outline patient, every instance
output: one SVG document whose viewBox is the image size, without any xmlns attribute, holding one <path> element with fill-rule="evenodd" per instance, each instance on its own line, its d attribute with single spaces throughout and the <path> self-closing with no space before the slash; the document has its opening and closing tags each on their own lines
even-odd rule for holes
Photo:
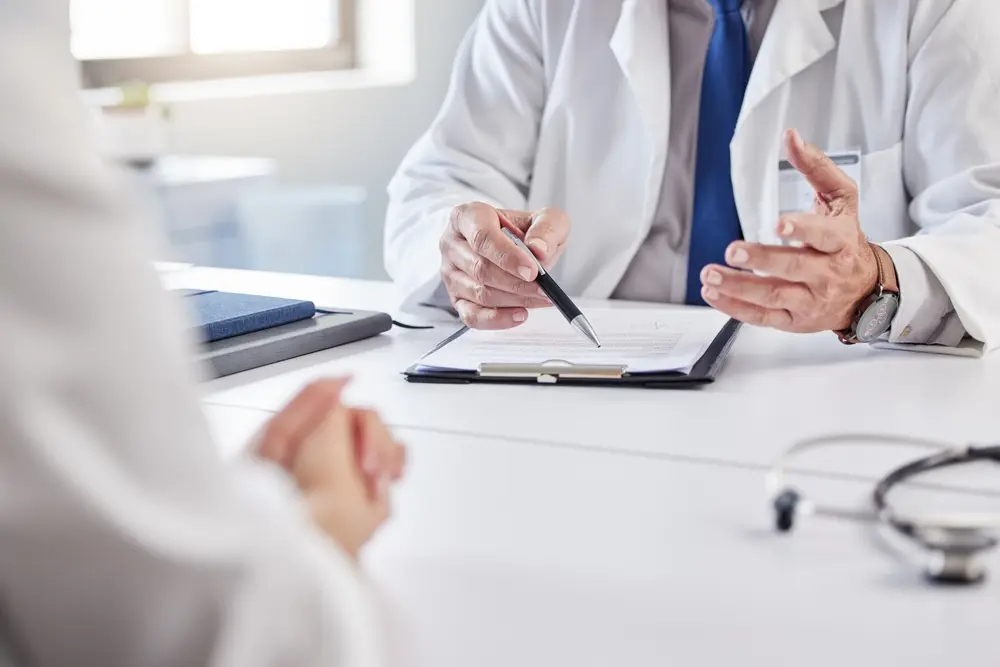
<svg viewBox="0 0 1000 667">
<path fill-rule="evenodd" d="M 76 87 L 76 70 L 70 54 L 67 0 L 14 0 L 0 4 L 0 58 L 14 66 L 0 68 L 0 415 L 0 582 L 4 594 L 0 627 L 0 663 L 47 665 L 153 666 L 374 665 L 383 660 L 375 615 L 356 562 L 360 549 L 389 514 L 389 488 L 402 472 L 403 452 L 375 413 L 350 408 L 341 401 L 344 380 L 321 381 L 308 387 L 266 426 L 254 454 L 233 465 L 220 460 L 199 406 L 193 366 L 176 307 L 158 285 L 144 233 L 148 223 L 128 208 L 112 171 L 98 158 Z"/>
</svg>

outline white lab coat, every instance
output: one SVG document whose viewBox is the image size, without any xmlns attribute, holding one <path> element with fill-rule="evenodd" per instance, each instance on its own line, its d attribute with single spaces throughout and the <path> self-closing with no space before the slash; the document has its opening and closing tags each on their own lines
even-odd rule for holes
<svg viewBox="0 0 1000 667">
<path fill-rule="evenodd" d="M 366 667 L 380 662 L 376 615 L 357 570 L 335 544 L 312 527 L 287 479 L 263 464 L 223 465 L 198 405 L 193 371 L 178 315 L 171 310 L 149 262 L 144 220 L 126 206 L 111 170 L 99 160 L 77 88 L 77 73 L 69 53 L 67 0 L 7 0 L 0 7 L 0 203 L 0 664 L 44 666 L 160 667 L 300 665 Z"/>
<path fill-rule="evenodd" d="M 873 241 L 895 240 L 915 252 L 941 281 L 968 333 L 991 349 L 1000 345 L 1000 5 L 996 0 L 779 0 L 756 61 L 731 151 L 736 200 L 746 239 L 773 242 L 778 213 L 778 170 L 784 129 L 797 127 L 806 139 L 827 150 L 856 149 L 863 151 L 861 224 Z M 574 224 L 570 242 L 554 274 L 569 293 L 602 299 L 611 295 L 651 226 L 664 173 L 671 109 L 667 3 L 663 0 L 490 0 L 459 51 L 450 92 L 436 121 L 406 158 L 391 185 L 385 242 L 386 267 L 412 305 L 428 299 L 439 284 L 439 240 L 452 206 L 473 200 L 527 211 L 554 205 L 567 210 Z"/>
</svg>

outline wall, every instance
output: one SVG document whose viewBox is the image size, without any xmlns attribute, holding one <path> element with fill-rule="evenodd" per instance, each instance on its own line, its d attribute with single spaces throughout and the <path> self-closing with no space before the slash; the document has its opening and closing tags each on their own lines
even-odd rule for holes
<svg viewBox="0 0 1000 667">
<path fill-rule="evenodd" d="M 293 184 L 339 184 L 360 185 L 368 191 L 367 277 L 385 277 L 381 260 L 381 242 L 386 202 L 385 188 L 403 155 L 435 116 L 446 90 L 453 58 L 462 37 L 483 4 L 483 0 L 415 0 L 417 71 L 415 82 L 406 86 L 348 89 L 254 97 L 192 101 L 174 103 L 170 150 L 181 153 L 271 157 L 277 160 L 281 182 Z"/>
</svg>

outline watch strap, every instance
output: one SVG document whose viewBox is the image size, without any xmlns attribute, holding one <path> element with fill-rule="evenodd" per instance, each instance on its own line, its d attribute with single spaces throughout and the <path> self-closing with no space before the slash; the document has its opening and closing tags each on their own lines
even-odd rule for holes
<svg viewBox="0 0 1000 667">
<path fill-rule="evenodd" d="M 851 325 L 846 329 L 835 332 L 841 342 L 848 345 L 860 343 L 857 332 L 857 327 L 861 318 L 868 308 L 885 293 L 899 295 L 898 279 L 892 259 L 886 250 L 877 244 L 869 243 L 876 261 L 878 273 L 875 290 L 860 302 Z"/>
<path fill-rule="evenodd" d="M 879 245 L 869 243 L 872 249 L 878 266 L 879 275 L 878 280 L 881 287 L 881 291 L 895 294 L 899 293 L 898 279 L 892 258 L 886 250 Z"/>
</svg>

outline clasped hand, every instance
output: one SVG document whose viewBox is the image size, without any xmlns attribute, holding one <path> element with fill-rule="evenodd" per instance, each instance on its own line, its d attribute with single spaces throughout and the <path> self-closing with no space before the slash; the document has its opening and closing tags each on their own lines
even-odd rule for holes
<svg viewBox="0 0 1000 667">
<path fill-rule="evenodd" d="M 356 558 L 360 549 L 388 517 L 390 510 L 390 486 L 401 477 L 405 463 L 405 449 L 393 437 L 377 414 L 370 410 L 348 407 L 340 397 L 348 380 L 320 380 L 308 386 L 266 425 L 258 440 L 257 455 L 280 466 L 293 476 L 305 499 L 312 517 L 318 526 L 351 556 Z"/>
</svg>

